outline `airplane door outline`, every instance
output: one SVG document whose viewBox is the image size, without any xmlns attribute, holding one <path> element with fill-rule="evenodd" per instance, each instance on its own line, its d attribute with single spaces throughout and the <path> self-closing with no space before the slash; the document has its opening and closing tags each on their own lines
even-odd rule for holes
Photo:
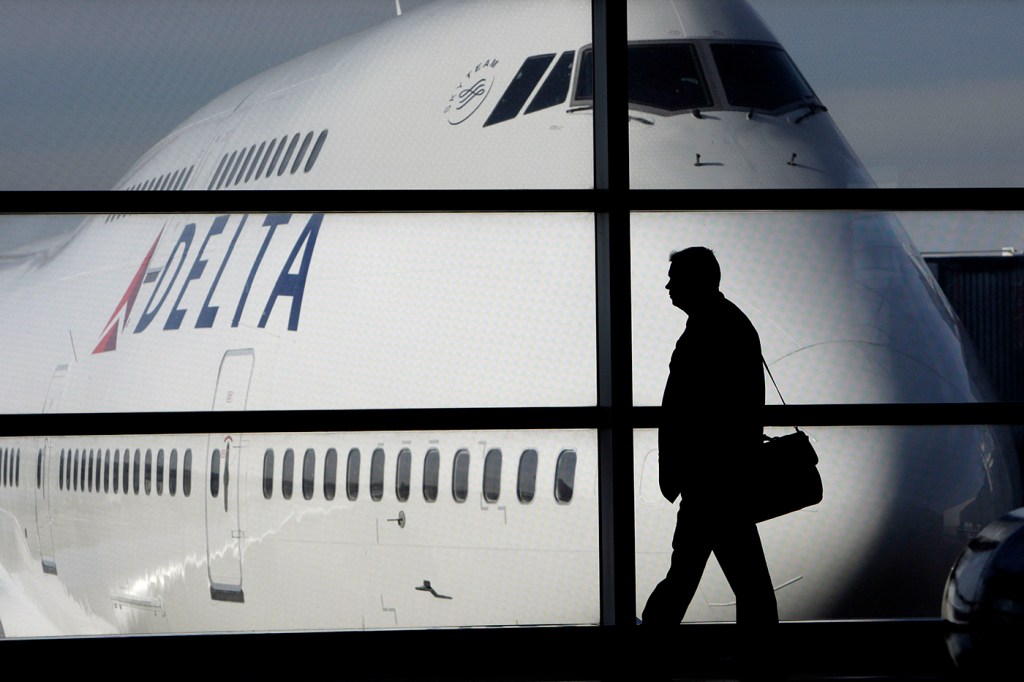
<svg viewBox="0 0 1024 682">
<path fill-rule="evenodd" d="M 242 433 L 218 433 L 209 435 L 207 453 L 207 479 L 205 488 L 208 573 L 212 600 L 244 603 L 244 592 L 242 586 L 242 567 L 245 532 L 241 526 L 241 463 L 244 446 Z M 222 358 L 212 407 L 213 411 L 237 411 L 245 409 L 254 365 L 254 350 L 249 348 L 227 351 Z"/>
<path fill-rule="evenodd" d="M 36 523 L 42 569 L 45 574 L 57 575 L 52 534 L 52 515 L 50 507 L 50 497 L 48 489 L 48 464 L 50 460 L 50 443 L 48 437 L 37 453 L 37 485 L 35 489 L 35 503 Z"/>
</svg>

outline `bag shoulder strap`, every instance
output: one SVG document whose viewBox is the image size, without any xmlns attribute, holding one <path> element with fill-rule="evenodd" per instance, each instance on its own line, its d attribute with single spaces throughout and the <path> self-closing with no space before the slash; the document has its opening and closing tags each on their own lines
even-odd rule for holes
<svg viewBox="0 0 1024 682">
<path fill-rule="evenodd" d="M 787 405 L 779 388 L 763 355 L 762 356 L 762 362 L 776 390 L 779 395 L 783 405 Z M 793 427 L 798 433 L 802 433 L 798 426 Z M 766 440 L 769 437 L 765 436 Z"/>
</svg>

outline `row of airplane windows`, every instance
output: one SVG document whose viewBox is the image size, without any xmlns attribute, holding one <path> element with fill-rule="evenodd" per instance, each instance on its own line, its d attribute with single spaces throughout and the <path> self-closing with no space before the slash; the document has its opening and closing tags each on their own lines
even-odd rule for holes
<svg viewBox="0 0 1024 682">
<path fill-rule="evenodd" d="M 236 186 L 241 183 L 271 177 L 275 170 L 278 176 L 284 175 L 291 161 L 290 174 L 295 174 L 305 158 L 304 174 L 310 172 L 319 156 L 327 138 L 328 130 L 324 129 L 317 138 L 306 160 L 306 154 L 313 139 L 314 132 L 310 131 L 304 137 L 299 133 L 295 133 L 288 142 L 289 135 L 284 135 L 280 140 L 274 139 L 251 145 L 248 150 L 244 147 L 223 156 L 208 186 L 208 190 Z M 302 141 L 299 147 L 300 136 Z"/>
<path fill-rule="evenodd" d="M 0 475 L 0 484 L 3 487 L 16 487 L 20 486 L 20 448 L 16 449 L 18 450 L 5 448 L 0 453 L 0 469 L 2 469 L 2 475 Z"/>
<path fill-rule="evenodd" d="M 154 178 L 151 178 L 147 180 L 128 187 L 128 191 L 146 191 L 150 190 L 159 191 L 169 190 L 170 191 L 175 191 L 183 189 L 186 185 L 191 176 L 194 169 L 194 164 L 187 169 L 179 169 Z"/>
<path fill-rule="evenodd" d="M 556 503 L 567 504 L 572 501 L 576 464 L 576 451 L 568 449 L 561 451 L 556 462 L 553 492 Z M 517 499 L 524 504 L 532 503 L 536 493 L 538 454 L 535 449 L 526 449 L 520 454 L 516 490 Z M 487 503 L 499 501 L 501 489 L 502 450 L 493 447 L 485 454 L 482 478 L 482 494 Z M 452 469 L 451 494 L 455 502 L 465 502 L 468 496 L 471 452 L 463 447 L 454 454 Z M 422 474 L 422 495 L 425 502 L 435 502 L 438 498 L 440 470 L 440 451 L 436 448 L 429 448 L 424 456 Z M 395 474 L 395 499 L 401 503 L 409 500 L 411 488 L 412 452 L 408 447 L 398 452 Z M 386 456 L 383 448 L 375 448 L 370 459 L 369 492 L 372 501 L 382 501 L 385 489 L 384 473 Z M 361 451 L 352 447 L 347 456 L 345 476 L 345 493 L 350 502 L 359 498 Z M 335 448 L 329 448 L 324 458 L 322 491 L 325 500 L 334 500 L 336 493 L 338 455 Z M 313 498 L 315 489 L 316 451 L 309 447 L 304 453 L 301 472 L 302 495 L 307 501 Z M 280 494 L 285 499 L 292 498 L 294 486 L 295 452 L 290 447 L 284 453 L 280 470 Z M 263 465 L 263 496 L 270 500 L 274 493 L 275 454 L 273 449 L 266 449 Z M 221 458 L 220 451 L 215 449 L 211 463 L 211 496 L 219 495 Z"/>
<path fill-rule="evenodd" d="M 60 454 L 58 484 L 61 490 L 66 490 L 129 494 L 129 481 L 132 490 L 137 496 L 142 489 L 146 495 L 152 494 L 155 472 L 155 487 L 157 495 L 163 495 L 166 472 L 167 491 L 170 496 L 176 496 L 178 479 L 178 450 L 172 449 L 167 457 L 163 449 L 157 451 L 155 459 L 151 449 L 146 450 L 144 460 L 140 449 L 135 449 L 133 458 L 129 448 L 122 454 L 119 449 L 115 449 L 111 458 L 111 450 L 62 450 Z M 189 448 L 183 453 L 181 468 L 181 491 L 183 496 L 188 497 L 191 491 L 192 453 Z M 37 468 L 37 487 L 42 487 L 42 450 L 40 450 Z"/>
</svg>

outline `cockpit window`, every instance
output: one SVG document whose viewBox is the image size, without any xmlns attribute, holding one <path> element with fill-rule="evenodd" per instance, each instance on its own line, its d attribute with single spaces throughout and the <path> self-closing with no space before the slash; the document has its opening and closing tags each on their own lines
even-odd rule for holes
<svg viewBox="0 0 1024 682">
<path fill-rule="evenodd" d="M 585 48 L 581 54 L 579 67 L 577 73 L 573 102 L 582 101 L 592 101 L 594 94 L 594 69 L 593 52 L 592 48 Z"/>
<path fill-rule="evenodd" d="M 729 105 L 737 107 L 774 111 L 788 105 L 811 102 L 818 103 L 814 93 L 783 49 L 776 46 L 752 44 L 720 44 L 710 45 Z"/>
<path fill-rule="evenodd" d="M 669 111 L 676 111 L 712 107 L 712 101 L 705 79 L 701 71 L 695 45 L 687 43 L 642 43 L 628 45 L 629 104 Z"/>
</svg>

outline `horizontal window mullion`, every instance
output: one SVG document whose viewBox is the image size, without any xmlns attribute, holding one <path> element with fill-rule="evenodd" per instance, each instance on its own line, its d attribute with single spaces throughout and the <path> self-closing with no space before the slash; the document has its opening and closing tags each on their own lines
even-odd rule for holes
<svg viewBox="0 0 1024 682">
<path fill-rule="evenodd" d="M 766 426 L 890 426 L 913 425 L 935 426 L 954 425 L 1001 425 L 1024 424 L 1024 404 L 1016 402 L 991 402 L 987 403 L 941 403 L 784 405 L 765 406 L 764 419 Z M 632 420 L 635 428 L 656 428 L 661 421 L 661 407 L 634 407 Z"/>
<path fill-rule="evenodd" d="M 190 412 L 0 415 L 0 437 L 204 433 L 410 431 L 468 430 L 595 429 L 605 426 L 610 417 L 608 410 L 595 407 L 531 407 L 527 408 L 468 408 L 342 410 Z"/>
<path fill-rule="evenodd" d="M 964 188 L 878 189 L 798 189 L 776 190 L 764 189 L 660 190 L 631 190 L 625 203 L 631 211 L 669 211 L 790 210 L 865 211 L 980 211 L 1024 209 L 1024 198 L 1017 188 Z"/>
</svg>

